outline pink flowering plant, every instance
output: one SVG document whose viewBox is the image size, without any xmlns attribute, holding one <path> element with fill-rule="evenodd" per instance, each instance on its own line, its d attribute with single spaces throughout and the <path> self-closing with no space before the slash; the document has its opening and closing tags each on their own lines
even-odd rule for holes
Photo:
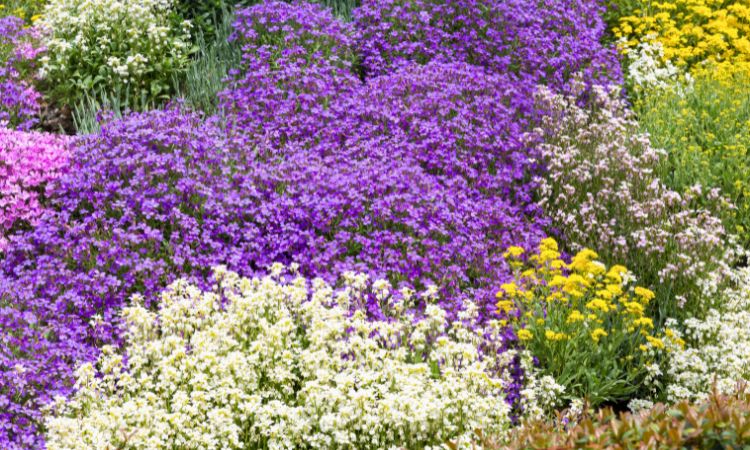
<svg viewBox="0 0 750 450">
<path fill-rule="evenodd" d="M 44 133 L 15 131 L 0 127 L 0 253 L 8 244 L 7 235 L 12 231 L 17 230 L 34 223 L 44 210 L 45 188 L 48 182 L 60 176 L 68 162 L 68 138 Z"/>
<path fill-rule="evenodd" d="M 573 251 L 596 246 L 604 250 L 601 255 L 609 265 L 622 260 L 640 279 L 640 283 L 656 290 L 658 317 L 663 318 L 689 310 L 695 313 L 705 309 L 700 300 L 702 294 L 722 276 L 732 257 L 725 244 L 728 238 L 718 212 L 722 208 L 732 208 L 717 189 L 706 191 L 698 184 L 682 192 L 672 191 L 660 180 L 654 170 L 664 157 L 663 151 L 651 147 L 648 135 L 639 132 L 638 124 L 615 88 L 608 89 L 598 87 L 592 90 L 591 105 L 579 106 L 575 97 L 556 95 L 542 88 L 537 95 L 538 107 L 549 111 L 536 132 L 545 136 L 542 152 L 547 171 L 540 183 L 540 203 L 557 227 L 556 231 Z"/>
</svg>

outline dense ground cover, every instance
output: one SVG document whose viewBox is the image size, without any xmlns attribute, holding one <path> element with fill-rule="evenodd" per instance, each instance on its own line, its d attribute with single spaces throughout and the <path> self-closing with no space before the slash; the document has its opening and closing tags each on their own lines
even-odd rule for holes
<svg viewBox="0 0 750 450">
<path fill-rule="evenodd" d="M 12 449 L 133 448 L 489 448 L 573 445 L 564 433 L 614 448 L 631 448 L 637 440 L 657 439 L 647 432 L 620 434 L 619 429 L 673 428 L 668 405 L 672 401 L 700 436 L 670 432 L 668 445 L 687 442 L 745 442 L 745 399 L 737 383 L 748 379 L 746 228 L 748 209 L 744 102 L 732 95 L 744 78 L 743 7 L 678 0 L 642 12 L 626 1 L 544 0 L 245 2 L 232 8 L 222 2 L 54 0 L 8 4 L 0 23 L 0 291 L 0 447 Z M 718 437 L 712 423 L 727 404 L 732 416 L 731 436 Z M 646 415 L 619 417 L 594 408 L 627 406 Z M 52 134 L 77 129 L 78 137 Z"/>
</svg>

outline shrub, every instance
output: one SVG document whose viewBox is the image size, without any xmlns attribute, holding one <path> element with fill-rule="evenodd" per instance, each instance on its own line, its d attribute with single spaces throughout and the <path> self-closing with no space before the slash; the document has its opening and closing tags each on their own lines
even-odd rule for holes
<svg viewBox="0 0 750 450">
<path fill-rule="evenodd" d="M 605 402 L 616 402 L 626 400 L 638 393 L 649 393 L 655 389 L 654 374 L 661 373 L 660 360 L 666 343 L 655 333 L 653 321 L 645 315 L 647 305 L 655 297 L 652 291 L 632 284 L 626 268 L 618 265 L 609 268 L 595 259 L 599 256 L 591 250 L 585 249 L 576 254 L 569 264 L 562 260 L 555 239 L 547 238 L 542 241 L 537 252 L 526 258 L 521 247 L 510 247 L 506 253 L 514 269 L 515 281 L 503 285 L 497 296 L 499 300 L 497 306 L 512 318 L 519 338 L 530 352 L 538 358 L 541 370 L 552 377 L 565 388 L 564 397 L 570 400 L 585 398 L 593 407 Z"/>
<path fill-rule="evenodd" d="M 684 401 L 674 405 L 657 405 L 651 410 L 637 414 L 616 414 L 610 409 L 605 409 L 590 417 L 585 417 L 574 425 L 567 425 L 567 420 L 559 420 L 555 423 L 541 422 L 530 424 L 516 431 L 509 443 L 488 447 L 499 449 L 546 449 L 553 448 L 561 450 L 588 448 L 631 449 L 653 448 L 657 449 L 688 448 L 741 448 L 750 442 L 750 395 L 744 392 L 737 395 L 727 396 L 715 394 L 705 401 L 695 404 Z"/>
<path fill-rule="evenodd" d="M 14 131 L 0 127 L 0 255 L 8 244 L 6 236 L 14 230 L 19 230 L 26 225 L 34 224 L 43 211 L 45 186 L 52 180 L 57 179 L 64 171 L 68 163 L 69 152 L 67 139 L 52 135 Z"/>
<path fill-rule="evenodd" d="M 653 311 L 661 323 L 668 317 L 704 312 L 711 306 L 701 301 L 702 292 L 720 281 L 729 257 L 727 236 L 717 211 L 729 207 L 716 188 L 704 194 L 699 185 L 682 192 L 671 191 L 657 175 L 655 169 L 663 158 L 662 154 L 651 146 L 648 136 L 639 132 L 638 124 L 615 91 L 596 88 L 592 92 L 592 107 L 579 107 L 573 97 L 554 96 L 544 89 L 540 94 L 541 107 L 551 113 L 543 119 L 540 132 L 546 136 L 542 149 L 548 172 L 541 182 L 540 203 L 552 220 L 556 230 L 573 251 L 594 247 L 600 248 L 603 260 L 608 264 L 623 263 L 638 277 L 641 285 L 655 290 L 656 294 Z"/>
<path fill-rule="evenodd" d="M 674 402 L 682 400 L 702 400 L 709 396 L 712 388 L 719 393 L 734 394 L 739 383 L 750 382 L 750 331 L 747 326 L 750 315 L 750 273 L 746 267 L 735 271 L 734 276 L 734 287 L 720 293 L 720 307 L 709 311 L 705 318 L 688 318 L 681 325 L 682 335 L 687 343 L 686 347 L 678 348 L 670 355 L 668 373 L 667 399 Z"/>
<path fill-rule="evenodd" d="M 39 26 L 45 30 L 44 42 L 49 51 L 42 59 L 41 72 L 51 96 L 64 104 L 73 105 L 85 94 L 103 92 L 133 99 L 132 104 L 137 107 L 138 101 L 159 101 L 169 98 L 172 88 L 172 77 L 184 71 L 190 52 L 190 22 L 177 23 L 172 0 L 139 0 L 135 1 L 115 0 L 52 0 L 46 7 Z"/>
<path fill-rule="evenodd" d="M 28 129 L 36 123 L 36 116 L 39 112 L 41 97 L 33 85 L 32 72 L 34 68 L 34 61 L 42 50 L 37 45 L 37 34 L 32 30 L 25 28 L 22 20 L 15 17 L 1 17 L 0 22 L 0 122 L 5 122 L 13 127 L 21 129 Z"/>
<path fill-rule="evenodd" d="M 353 43 L 351 27 L 336 19 L 327 11 L 316 5 L 304 3 L 268 2 L 237 12 L 235 40 L 242 46 L 242 62 L 239 69 L 232 71 L 232 80 L 227 90 L 220 94 L 220 107 L 228 117 L 234 129 L 242 131 L 254 144 L 264 142 L 278 147 L 289 141 L 307 141 L 329 125 L 331 118 L 328 106 L 338 97 L 348 94 L 360 84 L 352 71 Z"/>
<path fill-rule="evenodd" d="M 264 448 L 425 448 L 453 439 L 468 443 L 477 427 L 499 436 L 509 427 L 509 408 L 502 391 L 507 380 L 486 375 L 494 366 L 508 363 L 504 354 L 481 359 L 476 347 L 486 330 L 446 322 L 446 312 L 432 303 L 421 318 L 407 314 L 409 298 L 392 297 L 388 284 L 351 273 L 343 275 L 343 290 L 335 291 L 320 279 L 309 281 L 301 277 L 285 282 L 270 277 L 247 279 L 219 268 L 216 272 L 218 286 L 206 292 L 183 281 L 175 282 L 162 294 L 158 314 L 137 305 L 122 310 L 127 329 L 124 353 L 106 347 L 95 367 L 87 363 L 77 370 L 77 391 L 69 401 L 59 400 L 56 414 L 47 420 L 48 449 L 119 447 L 169 449 L 182 445 L 235 449 Z M 386 321 L 368 321 L 363 311 L 350 312 L 373 295 L 393 312 Z"/>
<path fill-rule="evenodd" d="M 748 244 L 750 239 L 750 185 L 747 178 L 750 168 L 750 132 L 747 125 L 750 120 L 750 90 L 746 76 L 736 75 L 729 84 L 698 76 L 689 89 L 667 89 L 639 97 L 634 104 L 642 129 L 648 132 L 654 145 L 667 150 L 667 158 L 658 166 L 660 175 L 671 188 L 680 191 L 696 183 L 708 188 L 719 188 L 737 208 L 724 210 L 722 215 L 727 229 L 741 237 L 744 244 Z"/>
<path fill-rule="evenodd" d="M 630 14 L 619 18 L 619 25 L 613 29 L 615 36 L 625 39 L 624 48 L 632 48 L 646 41 L 656 41 L 664 47 L 664 59 L 672 62 L 681 70 L 698 75 L 710 75 L 721 79 L 739 72 L 747 72 L 750 66 L 750 7 L 741 2 L 722 2 L 710 0 L 670 0 L 670 1 L 650 3 L 625 12 Z"/>
<path fill-rule="evenodd" d="M 354 13 L 354 22 L 359 32 L 358 37 L 365 71 L 370 76 L 386 73 L 411 62 L 423 64 L 431 60 L 446 62 L 465 62 L 481 66 L 498 73 L 513 72 L 533 82 L 544 82 L 557 88 L 566 85 L 573 74 L 585 71 L 587 80 L 604 82 L 620 80 L 619 66 L 614 51 L 599 44 L 605 28 L 600 16 L 601 9 L 597 2 L 584 0 L 547 0 L 539 2 L 524 0 L 503 1 L 487 0 L 469 0 L 454 2 L 435 0 L 404 1 L 400 0 L 366 0 Z"/>
</svg>

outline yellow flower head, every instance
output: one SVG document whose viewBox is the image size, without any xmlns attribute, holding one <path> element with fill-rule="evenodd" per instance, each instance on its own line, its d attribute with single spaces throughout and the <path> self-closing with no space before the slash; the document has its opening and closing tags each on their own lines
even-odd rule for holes
<svg viewBox="0 0 750 450">
<path fill-rule="evenodd" d="M 586 319 L 585 318 L 581 312 L 577 310 L 573 310 L 569 315 L 566 321 L 569 324 L 583 321 Z"/>
<path fill-rule="evenodd" d="M 522 255 L 525 251 L 522 247 L 516 246 L 510 246 L 503 255 L 506 258 L 510 257 L 515 258 L 517 258 Z"/>
<path fill-rule="evenodd" d="M 507 314 L 508 313 L 513 310 L 514 306 L 514 305 L 513 301 L 507 300 L 502 300 L 496 303 L 497 308 L 498 306 L 498 310 L 503 312 Z"/>
<path fill-rule="evenodd" d="M 555 332 L 551 330 L 547 329 L 545 332 L 545 336 L 547 340 L 555 342 L 565 340 L 567 337 L 567 335 L 563 333 Z"/>
<path fill-rule="evenodd" d="M 512 297 L 517 295 L 519 291 L 518 286 L 513 282 L 508 283 L 501 284 L 501 290 L 495 296 L 499 298 L 503 298 L 505 294 Z"/>
<path fill-rule="evenodd" d="M 626 302 L 624 305 L 628 313 L 638 316 L 642 316 L 644 312 L 644 308 L 643 305 L 637 302 Z"/>
<path fill-rule="evenodd" d="M 653 329 L 654 327 L 652 319 L 645 317 L 641 317 L 633 321 L 633 325 L 646 328 L 650 328 Z"/>
<path fill-rule="evenodd" d="M 608 302 L 599 298 L 589 301 L 586 305 L 587 308 L 594 311 L 598 310 L 604 312 L 604 313 L 608 312 L 611 308 Z"/>
<path fill-rule="evenodd" d="M 650 300 L 654 299 L 655 298 L 655 294 L 651 290 L 641 287 L 635 287 L 634 291 L 637 297 L 638 297 L 644 302 L 642 303 L 648 304 Z"/>
<path fill-rule="evenodd" d="M 657 349 L 663 349 L 665 346 L 664 342 L 661 339 L 650 336 L 646 336 L 646 338 L 649 344 L 653 347 Z"/>
<path fill-rule="evenodd" d="M 533 338 L 533 336 L 532 332 L 527 329 L 519 329 L 517 333 L 519 340 L 524 341 L 525 341 L 529 340 Z"/>
<path fill-rule="evenodd" d="M 591 336 L 592 340 L 596 343 L 598 343 L 601 337 L 605 337 L 609 335 L 608 334 L 604 329 L 600 328 L 596 328 L 591 334 Z"/>
<path fill-rule="evenodd" d="M 559 249 L 556 240 L 550 237 L 547 237 L 540 242 L 540 252 L 546 250 L 558 251 Z"/>
</svg>

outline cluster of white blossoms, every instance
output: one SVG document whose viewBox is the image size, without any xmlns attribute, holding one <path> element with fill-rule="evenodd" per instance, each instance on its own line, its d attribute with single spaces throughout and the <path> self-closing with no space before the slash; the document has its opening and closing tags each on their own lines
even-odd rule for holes
<svg viewBox="0 0 750 450">
<path fill-rule="evenodd" d="M 682 336 L 688 344 L 684 348 L 676 347 L 671 353 L 668 374 L 670 383 L 667 387 L 667 398 L 673 402 L 685 399 L 694 400 L 706 398 L 714 388 L 719 392 L 727 394 L 732 393 L 742 384 L 750 382 L 750 268 L 741 268 L 734 272 L 734 288 L 728 289 L 722 294 L 721 309 L 711 309 L 705 318 L 689 318 L 684 323 Z M 678 328 L 672 324 L 666 324 L 671 328 Z"/>
<path fill-rule="evenodd" d="M 69 85 L 68 90 L 84 91 L 111 88 L 115 83 L 149 90 L 154 79 L 166 84 L 174 71 L 182 68 L 187 63 L 190 49 L 190 21 L 174 22 L 174 0 L 51 0 L 46 6 L 42 19 L 37 23 L 46 31 L 44 41 L 48 51 L 42 58 L 41 76 L 58 83 Z"/>
<path fill-rule="evenodd" d="M 663 47 L 660 42 L 646 39 L 633 48 L 627 50 L 626 57 L 627 66 L 626 77 L 632 84 L 636 92 L 650 91 L 676 88 L 683 89 L 692 85 L 692 79 L 690 75 L 681 71 L 668 60 L 665 61 Z"/>
<path fill-rule="evenodd" d="M 435 291 L 419 296 L 405 289 L 398 296 L 387 282 L 370 283 L 364 275 L 346 273 L 338 290 L 319 279 L 311 280 L 282 273 L 282 266 L 275 266 L 268 277 L 248 279 L 221 268 L 215 269 L 216 284 L 212 291 L 203 291 L 185 281 L 176 281 L 162 295 L 158 313 L 135 304 L 121 312 L 128 329 L 123 353 L 105 347 L 97 364 L 83 364 L 77 372 L 77 391 L 69 400 L 59 399 L 50 408 L 46 422 L 48 450 L 201 448 L 206 449 L 261 449 L 323 448 L 328 449 L 444 448 L 449 441 L 461 448 L 468 447 L 480 429 L 484 436 L 504 437 L 510 424 L 510 408 L 503 393 L 511 378 L 499 370 L 517 356 L 515 351 L 479 353 L 478 349 L 492 331 L 491 326 L 478 329 L 465 325 L 476 312 L 469 308 L 452 325 L 446 322 L 446 312 L 434 303 Z M 383 320 L 369 320 L 359 307 L 369 298 L 379 302 L 389 317 Z M 415 316 L 408 302 L 425 299 L 429 303 L 423 314 Z"/>
</svg>

